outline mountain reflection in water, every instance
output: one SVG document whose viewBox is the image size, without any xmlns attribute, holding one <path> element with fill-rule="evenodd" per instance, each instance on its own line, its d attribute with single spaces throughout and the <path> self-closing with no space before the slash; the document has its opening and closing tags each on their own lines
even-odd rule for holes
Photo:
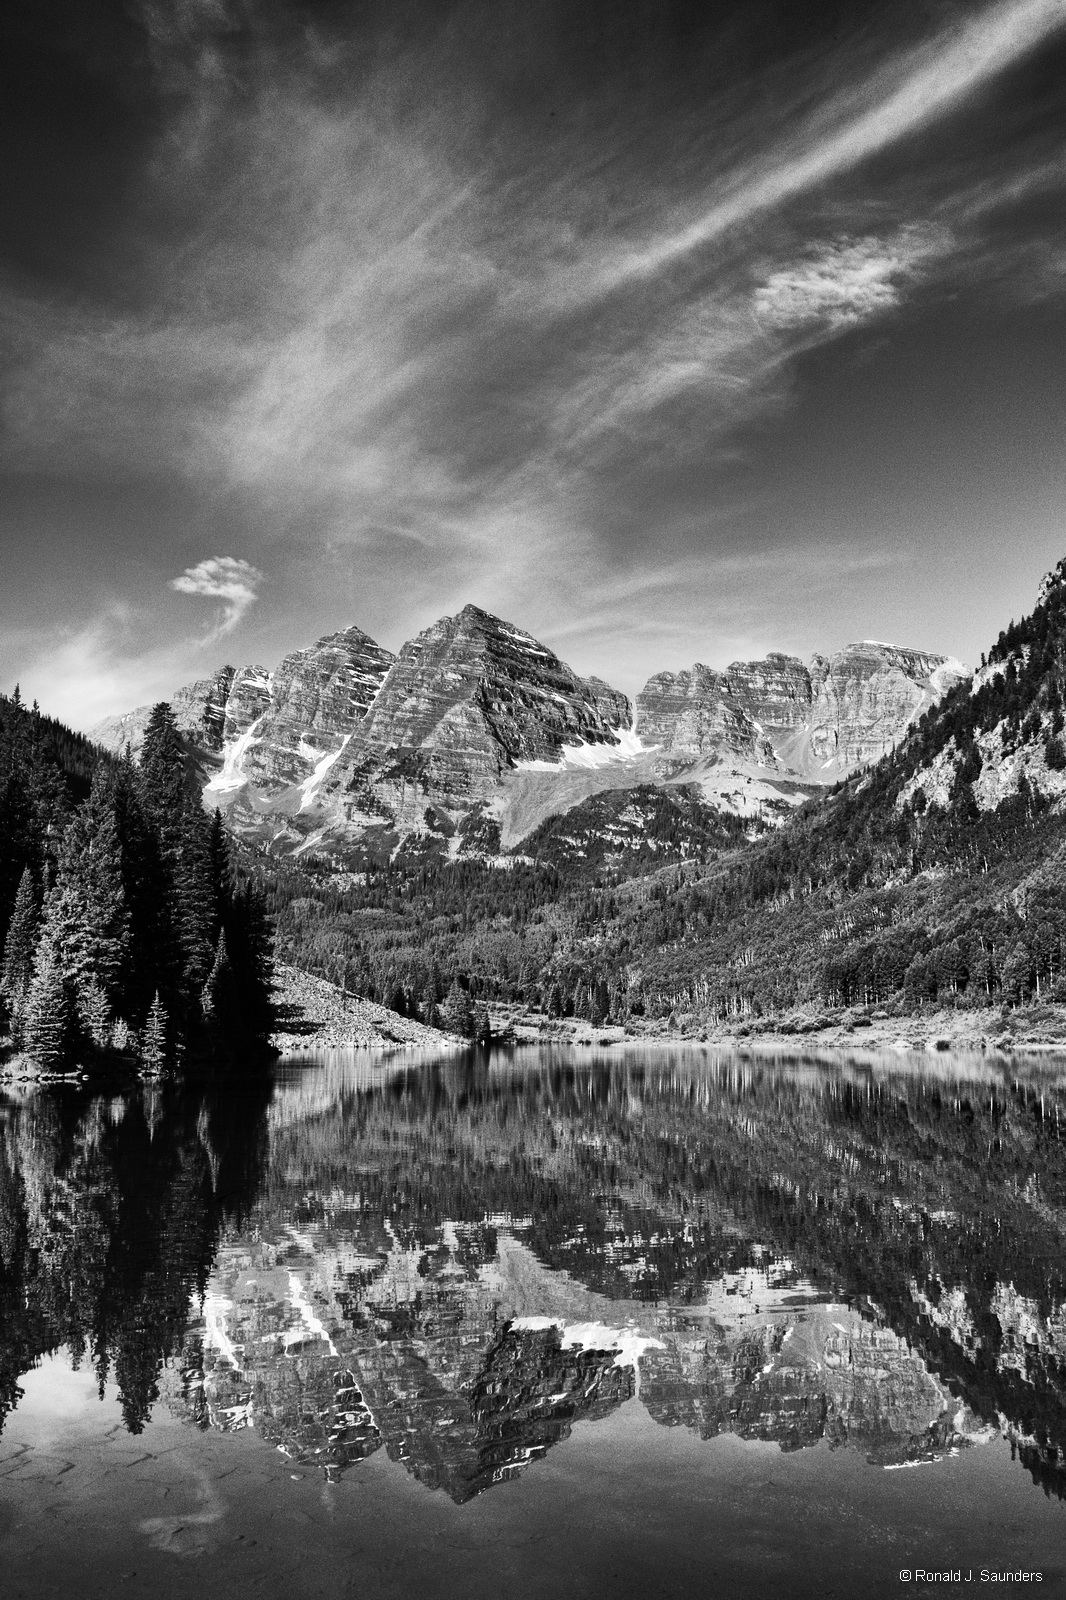
<svg viewBox="0 0 1066 1600">
<path fill-rule="evenodd" d="M 724 1431 L 798 1450 L 824 1439 L 887 1467 L 928 1460 L 1002 1435 L 1045 1492 L 1066 1495 L 1066 1090 L 1057 1071 L 942 1059 L 921 1068 L 679 1051 L 617 1055 L 539 1051 L 391 1066 L 352 1056 L 283 1071 L 263 1093 L 197 1093 L 163 1085 L 111 1100 L 69 1090 L 0 1105 L 0 1421 L 19 1401 L 18 1377 L 56 1349 L 117 1383 L 127 1428 L 141 1430 L 158 1400 L 202 1428 L 254 1428 L 292 1460 L 336 1474 L 381 1448 L 422 1481 L 461 1502 L 523 1469 L 583 1420 L 601 1418 L 635 1394 L 655 1421 L 712 1437 Z"/>
</svg>

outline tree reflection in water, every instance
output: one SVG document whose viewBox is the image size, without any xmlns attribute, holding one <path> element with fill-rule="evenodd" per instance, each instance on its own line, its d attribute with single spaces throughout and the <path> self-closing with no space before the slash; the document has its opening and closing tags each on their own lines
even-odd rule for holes
<svg viewBox="0 0 1066 1600">
<path fill-rule="evenodd" d="M 118 1384 L 127 1426 L 140 1430 L 158 1397 L 202 1427 L 255 1428 L 292 1458 L 335 1473 L 382 1447 L 422 1481 L 464 1501 L 542 1454 L 580 1419 L 601 1417 L 635 1394 L 655 1420 L 710 1436 L 727 1431 L 797 1449 L 825 1440 L 887 1466 L 931 1458 L 1006 1433 L 1034 1480 L 1058 1495 L 1066 1484 L 1066 1151 L 1066 1096 L 1056 1074 L 944 1059 L 926 1067 L 750 1058 L 684 1050 L 617 1057 L 526 1051 L 514 1058 L 473 1055 L 393 1069 L 353 1057 L 281 1075 L 271 1098 L 147 1089 L 110 1102 L 69 1093 L 39 1097 L 4 1111 L 0 1190 L 0 1406 L 17 1404 L 19 1375 L 60 1346 Z"/>
</svg>

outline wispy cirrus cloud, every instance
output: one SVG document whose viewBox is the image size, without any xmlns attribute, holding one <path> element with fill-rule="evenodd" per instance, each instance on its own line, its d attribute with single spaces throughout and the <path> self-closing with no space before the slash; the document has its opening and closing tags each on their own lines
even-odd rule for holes
<svg viewBox="0 0 1066 1600">
<path fill-rule="evenodd" d="M 203 560 L 171 580 L 170 587 L 180 593 L 220 600 L 222 604 L 215 623 L 208 636 L 209 641 L 221 638 L 235 629 L 257 598 L 258 588 L 263 580 L 263 573 L 246 560 L 230 557 L 211 557 Z"/>
<path fill-rule="evenodd" d="M 772 149 L 763 160 L 747 164 L 724 185 L 725 192 L 690 222 L 664 230 L 635 249 L 623 249 L 602 263 L 586 283 L 587 294 L 609 293 L 630 281 L 661 273 L 674 263 L 726 236 L 758 215 L 784 205 L 835 176 L 848 171 L 947 114 L 1066 25 L 1064 0 L 1001 0 L 937 36 L 917 50 L 884 66 L 873 78 L 831 97 L 792 135 L 784 148 Z"/>
<path fill-rule="evenodd" d="M 973 171 L 958 141 L 942 149 L 933 136 L 1066 23 L 1066 0 L 1004 0 L 963 10 L 927 8 L 905 36 L 873 20 L 775 64 L 771 93 L 748 65 L 720 93 L 701 91 L 696 71 L 674 106 L 667 80 L 643 99 L 640 75 L 604 72 L 583 99 L 566 80 L 567 61 L 536 5 L 517 60 L 506 38 L 521 10 L 470 0 L 408 38 L 403 23 L 364 39 L 357 17 L 303 13 L 279 46 L 263 19 L 285 9 L 285 0 L 254 8 L 236 0 L 145 4 L 151 60 L 169 99 L 137 202 L 165 223 L 154 233 L 135 218 L 141 275 L 130 294 L 96 296 L 0 280 L 0 316 L 13 357 L 3 387 L 2 463 L 25 476 L 66 474 L 99 486 L 156 478 L 160 497 L 189 484 L 225 530 L 232 505 L 256 533 L 247 553 L 276 575 L 311 551 L 350 551 L 353 597 L 396 595 L 394 613 L 531 593 L 548 573 L 578 573 L 586 594 L 637 562 L 641 542 L 688 551 L 678 571 L 709 574 L 723 470 L 742 456 L 752 433 L 790 404 L 800 352 L 892 320 L 977 274 L 1005 288 L 1004 256 L 988 224 L 997 207 L 1023 204 L 1037 162 L 1049 197 L 1063 186 L 1052 156 L 1019 141 Z M 234 557 L 215 557 L 168 576 L 197 550 L 159 554 L 154 579 L 221 608 L 204 644 L 231 633 L 255 602 L 262 570 Z M 1055 293 L 1060 259 L 1041 224 L 1028 255 L 1016 240 L 1016 277 L 1040 271 L 1041 292 Z M 892 150 L 920 132 L 924 140 L 891 166 Z M 634 7 L 658 23 L 661 6 Z"/>
</svg>

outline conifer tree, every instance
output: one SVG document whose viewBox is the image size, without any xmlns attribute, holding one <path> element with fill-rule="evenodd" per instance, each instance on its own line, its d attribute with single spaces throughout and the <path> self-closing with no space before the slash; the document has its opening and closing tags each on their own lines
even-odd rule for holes
<svg viewBox="0 0 1066 1600">
<path fill-rule="evenodd" d="M 474 1032 L 474 1006 L 468 989 L 462 986 L 457 977 L 453 982 L 444 1003 L 441 1020 L 446 1029 L 463 1037 L 471 1037 Z"/>
<path fill-rule="evenodd" d="M 150 1007 L 141 1040 L 140 1056 L 143 1067 L 147 1070 L 153 1072 L 160 1070 L 165 1062 L 167 1050 L 167 1016 L 157 990 Z"/>
<path fill-rule="evenodd" d="M 216 1040 L 228 1043 L 235 1042 L 239 1036 L 241 1022 L 239 999 L 227 950 L 224 930 L 219 936 L 214 962 L 202 995 L 202 1011 L 210 1032 Z"/>
<path fill-rule="evenodd" d="M 0 973 L 0 990 L 6 1002 L 16 1043 L 21 1040 L 22 1025 L 32 978 L 37 931 L 36 897 L 29 866 L 23 869 L 16 897 L 14 910 L 4 945 L 2 969 Z"/>
<path fill-rule="evenodd" d="M 78 996 L 84 994 L 95 976 L 110 999 L 117 993 L 127 947 L 128 924 L 122 878 L 121 850 L 106 770 L 99 767 L 89 799 L 75 814 L 64 836 L 55 883 L 46 902 L 41 942 L 48 945 L 63 976 L 71 981 Z"/>
<path fill-rule="evenodd" d="M 76 1046 L 76 1011 L 73 986 L 60 965 L 54 946 L 42 940 L 35 957 L 34 974 L 27 1001 L 23 1036 L 26 1052 L 40 1065 L 51 1070 L 61 1070 L 71 1064 Z"/>
<path fill-rule="evenodd" d="M 104 1050 L 110 1041 L 111 1034 L 112 1012 L 108 996 L 95 972 L 79 994 L 79 1010 L 82 1023 L 96 1050 Z"/>
<path fill-rule="evenodd" d="M 174 927 L 173 889 L 170 872 L 164 862 L 159 838 L 149 821 L 141 794 L 140 779 L 127 746 L 126 755 L 115 776 L 113 800 L 121 849 L 123 884 L 130 922 L 130 935 L 121 983 L 123 1014 L 140 1025 L 146 1016 L 155 990 L 159 989 L 165 1004 L 173 1004 L 179 996 L 182 964 L 177 934 Z"/>
<path fill-rule="evenodd" d="M 145 809 L 154 825 L 164 834 L 179 828 L 186 807 L 187 787 L 185 752 L 171 707 L 164 701 L 153 706 L 145 731 L 140 760 L 140 787 Z"/>
<path fill-rule="evenodd" d="M 221 922 L 221 911 L 215 877 L 217 863 L 212 858 L 212 829 L 203 811 L 199 793 L 190 778 L 182 741 L 170 706 L 163 701 L 153 708 L 145 733 L 140 770 L 140 794 L 144 812 L 158 840 L 162 864 L 171 894 L 172 922 L 180 965 L 180 986 L 185 1010 L 191 1013 L 212 969 Z"/>
<path fill-rule="evenodd" d="M 479 1044 L 487 1046 L 491 1043 L 492 1036 L 489 1015 L 486 1005 L 481 1004 L 476 1009 L 474 1020 L 474 1037 Z"/>
</svg>

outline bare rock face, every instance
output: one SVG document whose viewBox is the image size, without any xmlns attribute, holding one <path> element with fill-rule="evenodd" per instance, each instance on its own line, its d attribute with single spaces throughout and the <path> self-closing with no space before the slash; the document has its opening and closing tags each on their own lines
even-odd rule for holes
<svg viewBox="0 0 1066 1600">
<path fill-rule="evenodd" d="M 816 655 L 807 667 L 796 657 L 773 653 L 763 661 L 733 663 L 722 673 L 698 664 L 689 672 L 657 674 L 637 698 L 637 731 L 645 744 L 656 743 L 670 759 L 703 759 L 717 755 L 771 763 L 808 780 L 827 783 L 879 758 L 896 745 L 906 728 L 954 684 L 970 676 L 970 669 L 948 658 L 870 641 L 849 646 L 830 658 Z"/>
<path fill-rule="evenodd" d="M 272 674 L 265 666 L 251 665 L 238 669 L 234 675 L 225 707 L 224 726 L 224 744 L 246 734 L 270 708 L 272 700 L 271 684 Z"/>
<path fill-rule="evenodd" d="M 313 646 L 288 655 L 270 677 L 267 699 L 258 713 L 263 719 L 244 758 L 243 771 L 254 786 L 269 791 L 304 782 L 319 763 L 337 753 L 360 724 L 395 658 L 355 626 L 321 639 Z"/>
<path fill-rule="evenodd" d="M 815 657 L 811 665 L 812 703 L 807 746 L 807 767 L 829 772 L 833 779 L 879 759 L 896 745 L 905 729 L 957 683 L 971 676 L 971 671 L 960 662 L 944 657 L 870 641 L 851 645 L 829 659 Z"/>
<path fill-rule="evenodd" d="M 408 835 L 420 850 L 488 852 L 514 845 L 542 820 L 606 790 L 696 781 L 708 803 L 746 815 L 766 807 L 780 815 L 825 785 L 887 753 L 916 718 L 970 671 L 949 658 L 869 641 L 807 663 L 781 653 L 715 670 L 704 665 L 653 675 L 637 699 L 635 721 L 629 699 L 597 678 L 583 679 L 530 634 L 473 606 L 437 621 L 393 656 L 353 626 L 288 655 L 273 672 L 262 666 L 229 667 L 177 691 L 171 702 L 192 762 L 205 780 L 205 802 L 226 808 L 232 828 L 278 849 L 358 849 L 385 857 Z M 137 753 L 150 707 L 96 725 L 92 737 L 118 752 L 129 742 Z"/>
<path fill-rule="evenodd" d="M 689 671 L 654 675 L 637 698 L 637 728 L 643 743 L 661 746 L 665 756 L 685 760 L 725 754 L 758 760 L 765 747 L 760 728 L 747 708 L 731 694 L 728 676 L 698 663 Z"/>
<path fill-rule="evenodd" d="M 487 797 L 507 770 L 524 761 L 556 762 L 564 746 L 616 745 L 616 729 L 629 724 L 631 713 L 627 698 L 597 680 L 586 682 L 530 635 L 471 605 L 456 616 L 443 618 L 403 647 L 359 730 L 322 783 L 322 797 L 335 796 L 349 822 L 360 816 L 379 817 L 400 828 L 423 827 L 428 812 L 463 813 Z"/>
</svg>

